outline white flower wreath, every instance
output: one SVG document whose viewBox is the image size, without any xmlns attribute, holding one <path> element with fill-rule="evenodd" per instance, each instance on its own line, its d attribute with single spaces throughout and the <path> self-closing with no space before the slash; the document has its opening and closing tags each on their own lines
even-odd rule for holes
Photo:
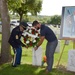
<svg viewBox="0 0 75 75">
<path fill-rule="evenodd" d="M 29 47 L 33 47 L 38 43 L 39 39 L 40 36 L 39 31 L 38 31 L 34 28 L 32 27 L 28 27 L 24 32 L 22 35 L 24 36 L 24 41 L 25 45 Z"/>
</svg>

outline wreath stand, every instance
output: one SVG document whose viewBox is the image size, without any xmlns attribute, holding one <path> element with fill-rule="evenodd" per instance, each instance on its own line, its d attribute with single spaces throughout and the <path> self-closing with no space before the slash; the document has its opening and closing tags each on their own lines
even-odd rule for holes
<svg viewBox="0 0 75 75">
<path fill-rule="evenodd" d="M 59 66 L 62 56 L 63 53 L 66 45 L 68 45 L 67 41 L 66 39 L 61 53 L 57 64 L 56 67 L 57 69 L 61 68 Z M 70 71 L 71 71 L 75 72 L 75 67 L 72 65 L 71 67 L 69 61 L 68 63 L 67 70 Z M 75 49 L 75 40 L 73 40 L 73 49 Z M 71 55 L 71 54 L 70 53 L 70 55 Z M 71 60 L 70 59 L 70 61 L 71 61 Z"/>
<path fill-rule="evenodd" d="M 66 45 L 68 45 L 68 40 L 65 40 L 65 42 L 61 53 L 57 64 L 56 66 L 58 69 L 59 65 L 60 61 L 61 61 L 62 55 L 64 51 Z"/>
</svg>

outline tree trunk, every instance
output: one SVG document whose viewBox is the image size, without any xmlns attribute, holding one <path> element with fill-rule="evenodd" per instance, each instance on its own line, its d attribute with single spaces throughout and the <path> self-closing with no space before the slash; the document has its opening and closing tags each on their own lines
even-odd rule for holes
<svg viewBox="0 0 75 75">
<path fill-rule="evenodd" d="M 7 4 L 7 0 L 0 0 L 0 10 L 1 14 L 2 26 L 2 38 L 1 51 L 1 56 L 0 63 L 4 63 L 8 62 L 11 57 L 10 45 L 9 45 L 8 41 L 10 34 L 10 20 L 8 12 Z"/>
<path fill-rule="evenodd" d="M 20 16 L 20 23 L 22 20 L 23 14 L 19 14 Z"/>
</svg>

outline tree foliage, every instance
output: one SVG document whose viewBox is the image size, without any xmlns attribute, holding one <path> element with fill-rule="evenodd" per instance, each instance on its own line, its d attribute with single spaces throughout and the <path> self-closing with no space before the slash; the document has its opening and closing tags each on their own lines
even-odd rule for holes
<svg viewBox="0 0 75 75">
<path fill-rule="evenodd" d="M 55 15 L 51 17 L 49 21 L 48 19 L 48 23 L 51 24 L 56 25 L 60 25 L 61 20 L 61 16 Z"/>
<path fill-rule="evenodd" d="M 42 0 L 8 0 L 8 7 L 10 11 L 13 11 L 13 13 L 18 13 L 20 17 L 20 22 L 22 20 L 23 14 L 27 15 L 27 13 L 31 13 L 33 15 L 37 15 L 37 12 L 38 14 L 41 10 L 42 4 Z"/>
</svg>

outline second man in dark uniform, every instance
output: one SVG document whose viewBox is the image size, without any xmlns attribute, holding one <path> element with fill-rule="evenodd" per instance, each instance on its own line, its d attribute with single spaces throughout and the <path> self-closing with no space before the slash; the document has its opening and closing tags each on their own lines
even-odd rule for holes
<svg viewBox="0 0 75 75">
<path fill-rule="evenodd" d="M 20 25 L 13 29 L 10 36 L 8 43 L 9 41 L 9 43 L 13 48 L 15 55 L 14 54 L 13 65 L 11 66 L 16 67 L 18 65 L 20 65 L 22 52 L 22 47 L 20 46 L 25 46 L 26 47 L 21 41 L 20 39 L 24 30 L 27 28 L 28 24 L 24 22 L 21 22 Z"/>
</svg>

